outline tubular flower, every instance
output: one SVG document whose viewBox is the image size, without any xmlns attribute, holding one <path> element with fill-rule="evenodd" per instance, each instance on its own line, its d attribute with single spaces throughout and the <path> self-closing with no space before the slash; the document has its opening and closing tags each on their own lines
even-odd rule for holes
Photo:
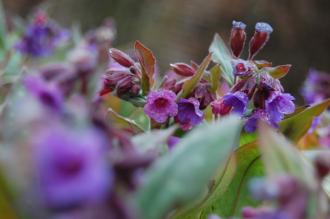
<svg viewBox="0 0 330 219">
<path fill-rule="evenodd" d="M 101 135 L 95 130 L 73 130 L 66 127 L 59 126 L 44 130 L 33 140 L 33 148 L 35 156 L 35 162 L 37 173 L 37 177 L 40 193 L 45 203 L 51 208 L 63 208 L 74 207 L 83 203 L 98 202 L 103 200 L 107 195 L 112 182 L 113 177 L 110 170 L 107 166 L 104 157 L 104 141 Z"/>
<path fill-rule="evenodd" d="M 199 108 L 199 101 L 193 98 L 188 98 L 190 99 L 183 99 L 179 100 L 178 105 L 178 113 L 175 118 L 175 121 L 179 123 L 181 128 L 185 131 L 189 130 L 190 129 L 194 126 L 202 122 L 203 118 L 203 113 Z"/>
<path fill-rule="evenodd" d="M 35 15 L 32 23 L 28 26 L 20 40 L 16 45 L 16 49 L 22 53 L 34 57 L 43 57 L 52 54 L 54 50 L 68 38 L 68 32 L 57 25 L 56 23 L 49 20 L 44 12 L 40 11 Z"/>
<path fill-rule="evenodd" d="M 175 93 L 169 90 L 168 90 L 163 89 L 155 91 L 151 91 L 147 97 L 147 102 L 144 108 L 144 112 L 151 118 L 157 122 L 159 123 L 163 123 L 170 117 L 176 116 L 178 112 L 178 106 L 176 102 L 176 97 Z"/>
<path fill-rule="evenodd" d="M 240 115 L 243 115 L 246 109 L 248 101 L 248 97 L 247 96 L 244 92 L 238 91 L 234 93 L 232 93 L 226 94 L 223 98 L 223 102 L 225 106 L 230 107 L 232 108 L 232 112 L 236 113 Z"/>
</svg>

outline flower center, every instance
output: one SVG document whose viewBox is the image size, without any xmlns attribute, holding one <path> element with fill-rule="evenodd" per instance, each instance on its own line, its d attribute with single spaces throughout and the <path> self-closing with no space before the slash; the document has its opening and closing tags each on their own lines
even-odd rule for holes
<svg viewBox="0 0 330 219">
<path fill-rule="evenodd" d="M 156 102 L 154 102 L 156 107 L 159 108 L 164 108 L 168 106 L 168 100 L 165 98 L 159 98 L 154 101 Z"/>
<path fill-rule="evenodd" d="M 72 157 L 63 157 L 56 165 L 56 167 L 58 171 L 61 175 L 68 176 L 73 176 L 77 174 L 83 169 L 84 163 L 82 157 L 78 156 L 74 156 Z"/>
<path fill-rule="evenodd" d="M 238 72 L 245 72 L 246 70 L 245 65 L 242 63 L 238 63 L 236 66 L 237 73 Z"/>
</svg>

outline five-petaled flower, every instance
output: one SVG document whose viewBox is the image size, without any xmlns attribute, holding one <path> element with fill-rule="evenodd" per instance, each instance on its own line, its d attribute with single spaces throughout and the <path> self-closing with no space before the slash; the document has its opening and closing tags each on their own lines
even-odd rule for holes
<svg viewBox="0 0 330 219">
<path fill-rule="evenodd" d="M 176 95 L 173 91 L 162 89 L 161 90 L 153 91 L 150 92 L 147 97 L 147 102 L 144 108 L 144 112 L 151 118 L 157 122 L 159 123 L 163 123 L 170 117 L 176 116 L 178 112 L 178 105 L 176 102 Z"/>
</svg>

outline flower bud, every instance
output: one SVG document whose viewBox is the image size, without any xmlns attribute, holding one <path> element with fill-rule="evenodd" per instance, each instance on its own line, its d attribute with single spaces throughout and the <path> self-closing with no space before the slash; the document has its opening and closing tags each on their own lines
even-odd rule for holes
<svg viewBox="0 0 330 219">
<path fill-rule="evenodd" d="M 330 171 L 330 153 L 323 153 L 316 157 L 315 162 L 314 160 L 316 169 L 319 179 L 322 179 L 328 175 Z"/>
<path fill-rule="evenodd" d="M 35 14 L 33 18 L 33 22 L 36 26 L 37 25 L 41 26 L 46 24 L 48 20 L 48 17 L 46 13 L 44 13 L 46 12 L 42 10 L 38 10 Z"/>
<path fill-rule="evenodd" d="M 117 49 L 113 48 L 112 47 L 109 51 L 109 53 L 111 57 L 112 58 L 121 65 L 128 68 L 134 65 L 134 61 L 125 53 Z"/>
<path fill-rule="evenodd" d="M 239 57 L 243 49 L 245 42 L 246 37 L 246 33 L 245 31 L 246 25 L 242 22 L 237 21 L 233 21 L 233 26 L 231 31 L 230 42 L 232 53 L 235 57 Z"/>
<path fill-rule="evenodd" d="M 116 92 L 119 98 L 120 97 L 129 96 L 131 97 L 136 96 L 139 94 L 140 90 L 140 86 L 135 83 L 134 84 L 133 77 L 128 75 L 126 77 L 119 81 L 118 82 L 116 88 Z"/>
<path fill-rule="evenodd" d="M 179 75 L 188 77 L 194 75 L 195 71 L 196 70 L 189 65 L 184 63 L 176 63 L 174 64 L 169 65 L 172 67 L 174 72 Z"/>
<path fill-rule="evenodd" d="M 249 54 L 249 58 L 250 60 L 253 59 L 256 54 L 262 49 L 269 39 L 270 35 L 273 31 L 273 28 L 267 23 L 260 22 L 256 24 L 255 28 L 255 32 L 250 42 Z"/>
<path fill-rule="evenodd" d="M 233 72 L 235 76 L 245 77 L 249 77 L 250 76 L 253 74 L 253 70 L 257 68 L 256 67 L 254 64 L 241 59 L 233 59 L 232 62 L 233 70 L 234 70 Z"/>
<path fill-rule="evenodd" d="M 191 95 L 191 97 L 193 97 L 199 101 L 200 103 L 200 109 L 205 109 L 210 103 L 216 99 L 216 95 L 211 91 L 211 87 L 210 84 L 205 82 L 201 81 L 193 91 Z"/>
<path fill-rule="evenodd" d="M 213 114 L 218 115 L 225 115 L 229 113 L 232 107 L 230 106 L 225 105 L 224 103 L 224 99 L 222 97 L 221 99 L 213 101 L 211 104 Z"/>
</svg>

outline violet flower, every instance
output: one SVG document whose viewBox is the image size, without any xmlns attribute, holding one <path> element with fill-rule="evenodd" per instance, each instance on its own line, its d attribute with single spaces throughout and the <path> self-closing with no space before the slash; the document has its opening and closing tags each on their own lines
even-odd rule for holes
<svg viewBox="0 0 330 219">
<path fill-rule="evenodd" d="M 202 122 L 204 113 L 199 109 L 199 101 L 193 98 L 188 98 L 190 99 L 180 99 L 178 103 L 178 112 L 175 118 L 175 121 L 179 123 L 182 130 L 187 131 L 193 127 L 194 126 Z"/>
<path fill-rule="evenodd" d="M 147 102 L 144 108 L 144 112 L 151 118 L 157 122 L 160 123 L 164 123 L 169 117 L 176 116 L 178 112 L 178 106 L 176 102 L 176 97 L 175 93 L 169 90 L 168 90 L 163 89 L 155 91 L 151 91 L 147 97 Z"/>
<path fill-rule="evenodd" d="M 50 109 L 57 111 L 61 111 L 63 108 L 64 102 L 64 98 L 62 93 L 58 87 L 53 83 L 48 83 L 43 79 L 41 77 L 30 75 L 28 75 L 24 77 L 23 81 L 24 85 L 28 92 L 39 100 L 42 104 Z"/>
<path fill-rule="evenodd" d="M 307 77 L 305 81 L 301 92 L 307 104 L 312 104 L 323 100 L 330 97 L 330 75 L 324 72 L 318 71 L 312 68 L 309 72 Z"/>
<path fill-rule="evenodd" d="M 244 128 L 246 132 L 250 133 L 255 131 L 257 128 L 258 121 L 261 120 L 266 122 L 270 125 L 274 127 L 276 127 L 276 124 L 270 122 L 269 115 L 268 115 L 265 110 L 261 109 L 255 109 L 252 114 L 248 119 L 245 124 Z"/>
<path fill-rule="evenodd" d="M 22 53 L 34 57 L 42 57 L 47 56 L 53 53 L 56 48 L 68 38 L 68 32 L 60 27 L 54 22 L 49 20 L 44 12 L 38 12 L 35 16 L 32 23 L 28 26 L 20 40 L 16 45 L 16 49 Z"/>
<path fill-rule="evenodd" d="M 227 94 L 223 97 L 224 105 L 228 107 L 232 107 L 232 112 L 236 113 L 240 115 L 243 115 L 246 110 L 247 105 L 248 101 L 248 97 L 244 92 L 238 91 L 236 92 Z"/>
<path fill-rule="evenodd" d="M 283 93 L 275 91 L 270 96 L 266 101 L 266 105 L 265 105 L 267 113 L 268 113 L 272 122 L 277 123 L 283 119 L 284 115 L 285 114 L 289 114 L 294 112 L 295 108 L 293 101 L 295 98 L 291 95 L 287 93 Z"/>
<path fill-rule="evenodd" d="M 38 184 L 41 197 L 48 207 L 53 208 L 64 208 L 73 207 L 84 203 L 101 202 L 108 194 L 113 178 L 111 170 L 107 165 L 104 158 L 104 141 L 101 135 L 95 130 L 74 130 L 71 128 L 59 126 L 55 126 L 41 131 L 33 141 L 33 149 L 35 153 L 35 158 Z"/>
</svg>

